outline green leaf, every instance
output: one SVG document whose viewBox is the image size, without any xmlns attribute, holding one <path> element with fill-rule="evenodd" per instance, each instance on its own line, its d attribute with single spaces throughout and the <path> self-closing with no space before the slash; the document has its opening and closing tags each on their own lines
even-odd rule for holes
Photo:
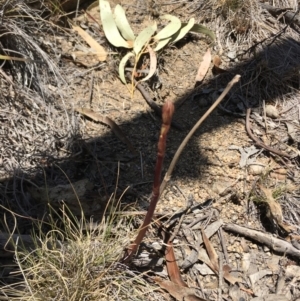
<svg viewBox="0 0 300 301">
<path fill-rule="evenodd" d="M 104 32 L 106 37 L 110 43 L 116 47 L 119 47 L 132 48 L 128 42 L 124 40 L 117 28 L 115 21 L 112 14 L 110 6 L 108 1 L 102 0 L 100 0 L 99 3 L 100 11 L 100 15 Z"/>
<path fill-rule="evenodd" d="M 135 40 L 135 36 L 126 17 L 124 9 L 118 4 L 115 8 L 114 15 L 115 13 L 115 21 L 117 26 L 123 37 L 127 40 L 133 41 Z"/>
<path fill-rule="evenodd" d="M 156 23 L 153 24 L 153 25 L 146 28 L 138 35 L 134 42 L 134 52 L 137 54 L 139 54 L 142 49 L 146 44 L 146 43 L 150 41 L 151 38 L 155 31 L 156 31 L 157 27 Z"/>
<path fill-rule="evenodd" d="M 214 32 L 210 30 L 204 26 L 199 24 L 194 24 L 194 26 L 189 30 L 192 32 L 198 33 L 202 33 L 208 35 L 213 41 L 215 40 L 215 36 Z M 187 25 L 187 23 L 182 23 L 185 25 Z"/>
<path fill-rule="evenodd" d="M 125 84 L 126 84 L 125 73 L 125 68 L 126 64 L 130 57 L 134 56 L 135 55 L 131 52 L 128 53 L 124 56 L 120 62 L 119 67 L 119 74 L 121 81 Z"/>
<path fill-rule="evenodd" d="M 160 18 L 170 20 L 170 23 L 163 28 L 154 38 L 156 40 L 162 40 L 172 36 L 173 35 L 179 30 L 181 26 L 181 22 L 180 19 L 174 16 L 168 14 L 163 16 Z"/>
<path fill-rule="evenodd" d="M 153 76 L 156 71 L 157 65 L 157 59 L 155 51 L 148 45 L 147 47 L 149 52 L 150 60 L 149 72 L 147 76 L 140 81 L 145 81 L 149 79 Z"/>
<path fill-rule="evenodd" d="M 154 50 L 154 51 L 158 51 L 164 47 L 170 42 L 172 38 L 166 38 L 168 39 L 160 40 L 157 44 L 157 45 Z"/>
<path fill-rule="evenodd" d="M 176 37 L 174 37 L 175 39 L 171 41 L 174 43 L 178 41 L 184 37 L 191 29 L 194 26 L 195 20 L 194 18 L 191 18 L 187 24 L 183 23 L 181 28 L 179 32 Z"/>
</svg>

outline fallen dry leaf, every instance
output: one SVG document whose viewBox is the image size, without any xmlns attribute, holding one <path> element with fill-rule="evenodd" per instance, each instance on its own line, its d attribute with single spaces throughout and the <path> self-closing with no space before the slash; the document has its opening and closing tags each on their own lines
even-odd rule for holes
<svg viewBox="0 0 300 301">
<path fill-rule="evenodd" d="M 267 203 L 269 207 L 271 213 L 273 217 L 278 224 L 282 222 L 283 220 L 282 210 L 280 204 L 274 199 L 272 194 L 272 190 L 264 187 L 265 186 L 260 185 L 259 186 L 261 190 L 264 194 L 266 198 L 265 200 Z"/>
<path fill-rule="evenodd" d="M 75 51 L 71 52 L 71 56 L 76 64 L 80 64 L 86 67 L 91 68 L 99 64 L 99 62 L 98 58 L 95 54 L 91 49 L 87 49 L 86 51 Z"/>
<path fill-rule="evenodd" d="M 242 282 L 242 280 L 231 275 L 230 273 L 231 269 L 229 265 L 224 265 L 223 268 L 223 276 L 226 280 L 232 284 L 234 284 L 238 282 Z"/>
<path fill-rule="evenodd" d="M 201 82 L 204 78 L 210 66 L 211 58 L 211 52 L 209 47 L 207 51 L 204 55 L 203 58 L 203 59 L 198 69 L 198 71 L 195 79 L 196 83 L 199 82 Z"/>
<path fill-rule="evenodd" d="M 250 275 L 249 276 L 250 282 L 251 280 L 252 287 L 259 281 L 264 277 L 267 275 L 271 275 L 274 273 L 270 270 L 259 270 L 259 271 Z"/>
<path fill-rule="evenodd" d="M 85 31 L 78 26 L 73 25 L 72 27 L 85 41 L 91 48 L 95 55 L 99 61 L 105 61 L 107 57 L 107 53 L 103 47 L 93 38 Z"/>
<path fill-rule="evenodd" d="M 220 67 L 220 66 L 222 62 L 221 58 L 217 55 L 215 55 L 213 59 L 213 67 L 212 71 L 214 75 L 218 75 L 217 74 L 228 72 L 227 71 L 221 68 Z"/>
<path fill-rule="evenodd" d="M 212 269 L 213 269 L 217 274 L 219 270 L 218 257 L 218 256 L 214 248 L 207 237 L 203 228 L 201 228 L 201 232 L 203 241 L 209 257 L 211 264 Z"/>
<path fill-rule="evenodd" d="M 95 112 L 92 110 L 88 108 L 75 108 L 75 112 L 76 111 L 81 114 L 88 117 L 97 122 L 100 122 L 105 124 L 109 126 L 113 132 L 122 142 L 126 144 L 129 150 L 133 153 L 137 153 L 136 149 L 133 146 L 129 140 L 120 128 L 113 120 L 106 116 L 103 116 L 99 113 Z"/>
<path fill-rule="evenodd" d="M 168 280 L 164 280 L 158 277 L 154 277 L 154 281 L 159 284 L 160 287 L 168 291 L 169 294 L 179 301 L 206 301 L 206 300 L 197 296 L 196 295 L 196 289 L 187 287 L 183 287 Z"/>
<path fill-rule="evenodd" d="M 281 205 L 274 199 L 272 194 L 272 190 L 264 187 L 265 186 L 260 185 L 259 186 L 261 190 L 264 194 L 266 203 L 267 203 L 271 214 L 277 224 L 287 232 L 291 232 L 295 230 L 295 227 L 284 223 L 283 219 L 283 215 Z"/>
<path fill-rule="evenodd" d="M 167 269 L 169 277 L 172 282 L 181 286 L 187 287 L 187 284 L 182 280 L 180 272 L 176 261 L 172 242 L 168 242 L 167 245 L 166 249 L 165 254 Z"/>
<path fill-rule="evenodd" d="M 220 66 L 222 62 L 221 58 L 217 55 L 215 55 L 213 59 L 213 62 L 214 66 L 220 67 L 218 66 Z"/>
<path fill-rule="evenodd" d="M 202 237 L 204 244 L 208 254 L 210 260 L 210 264 L 207 265 L 218 275 L 219 273 L 219 269 L 218 256 L 214 248 L 209 240 L 206 235 L 203 229 L 201 229 Z M 223 268 L 223 276 L 226 280 L 232 284 L 235 284 L 236 282 L 240 282 L 241 280 L 231 275 L 230 272 L 231 268 L 227 265 L 224 265 Z"/>
</svg>

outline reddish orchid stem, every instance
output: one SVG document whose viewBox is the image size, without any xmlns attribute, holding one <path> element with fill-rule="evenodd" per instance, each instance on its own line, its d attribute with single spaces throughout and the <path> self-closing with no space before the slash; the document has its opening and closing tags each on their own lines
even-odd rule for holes
<svg viewBox="0 0 300 301">
<path fill-rule="evenodd" d="M 154 178 L 151 201 L 146 215 L 144 221 L 134 242 L 129 247 L 126 252 L 123 262 L 127 263 L 136 252 L 145 235 L 154 214 L 155 209 L 160 195 L 160 191 L 161 175 L 164 157 L 165 155 L 167 134 L 170 128 L 171 124 L 172 116 L 174 112 L 174 106 L 171 101 L 167 101 L 162 109 L 162 125 L 158 145 L 157 161 L 156 162 Z"/>
</svg>

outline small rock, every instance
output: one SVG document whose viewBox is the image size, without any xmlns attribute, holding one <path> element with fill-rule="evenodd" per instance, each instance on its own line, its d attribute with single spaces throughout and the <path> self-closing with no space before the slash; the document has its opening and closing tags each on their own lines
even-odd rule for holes
<svg viewBox="0 0 300 301">
<path fill-rule="evenodd" d="M 279 117 L 279 113 L 277 109 L 274 106 L 270 105 L 266 105 L 265 110 L 266 112 L 266 116 L 271 118 L 275 119 Z"/>
<path fill-rule="evenodd" d="M 234 222 L 238 220 L 238 216 L 234 214 L 234 215 L 231 216 L 232 221 Z"/>
<path fill-rule="evenodd" d="M 152 244 L 152 248 L 158 251 L 162 249 L 162 245 L 157 242 L 153 242 Z"/>
<path fill-rule="evenodd" d="M 254 165 L 250 165 L 248 169 L 249 174 L 254 175 L 258 175 L 262 174 L 264 170 L 264 166 L 256 164 L 252 164 Z"/>
<path fill-rule="evenodd" d="M 234 60 L 236 57 L 236 51 L 228 51 L 227 56 L 229 58 L 232 60 Z"/>
</svg>

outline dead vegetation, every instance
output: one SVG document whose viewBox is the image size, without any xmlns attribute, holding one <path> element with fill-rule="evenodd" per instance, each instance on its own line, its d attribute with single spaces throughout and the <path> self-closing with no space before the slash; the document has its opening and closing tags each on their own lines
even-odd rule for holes
<svg viewBox="0 0 300 301">
<path fill-rule="evenodd" d="M 66 147 L 78 129 L 78 122 L 64 104 L 64 99 L 59 91 L 66 83 L 57 64 L 57 58 L 49 56 L 43 49 L 43 45 L 46 33 L 54 35 L 59 28 L 42 19 L 42 12 L 26 5 L 26 1 L 0 1 L 3 13 L 1 25 L 1 54 L 25 59 L 25 62 L 12 59 L 3 62 L 1 70 L 1 129 L 2 149 L 1 176 L 2 180 L 14 175 L 21 176 L 23 172 L 31 173 L 46 158 L 53 157 L 59 157 L 58 151 L 58 143 Z"/>
<path fill-rule="evenodd" d="M 106 41 L 100 25 L 99 10 L 85 6 L 86 12 L 78 11 L 73 15 L 63 12 L 67 7 L 58 2 L 0 1 L 1 18 L 0 55 L 12 57 L 3 61 L 0 71 L 1 168 L 0 173 L 1 212 L 3 223 L 0 237 L 1 255 L 1 300 L 194 300 L 263 300 L 276 298 L 285 301 L 299 299 L 299 236 L 300 207 L 299 202 L 299 66 L 300 62 L 299 7 L 295 1 L 274 1 L 270 2 L 229 0 L 163 2 L 155 1 L 124 1 L 123 5 L 135 30 L 140 31 L 163 13 L 174 14 L 186 23 L 191 17 L 217 34 L 214 44 L 206 37 L 190 33 L 180 42 L 167 48 L 158 55 L 157 71 L 152 80 L 137 90 L 133 99 L 117 77 L 117 68 L 124 52 Z M 124 249 L 130 246 L 147 208 L 152 181 L 159 123 L 149 112 L 143 98 L 150 99 L 157 109 L 170 98 L 175 102 L 175 131 L 171 130 L 165 160 L 169 163 L 182 140 L 200 117 L 199 112 L 218 97 L 219 93 L 236 74 L 241 74 L 241 80 L 227 96 L 219 110 L 200 131 L 182 154 L 172 179 L 163 193 L 147 235 L 129 266 L 121 261 Z M 107 60 L 101 61 L 67 21 L 67 16 L 108 52 Z M 250 126 L 251 147 L 244 146 L 249 143 L 244 125 L 237 125 L 232 116 L 243 118 Z M 209 46 L 211 50 L 206 71 L 200 60 Z M 275 109 L 275 115 L 268 112 L 266 102 Z M 194 74 L 203 74 L 198 82 L 194 83 Z M 68 1 L 67 5 L 76 8 L 78 3 Z M 147 69 L 149 62 L 145 59 L 141 68 Z"/>
</svg>

